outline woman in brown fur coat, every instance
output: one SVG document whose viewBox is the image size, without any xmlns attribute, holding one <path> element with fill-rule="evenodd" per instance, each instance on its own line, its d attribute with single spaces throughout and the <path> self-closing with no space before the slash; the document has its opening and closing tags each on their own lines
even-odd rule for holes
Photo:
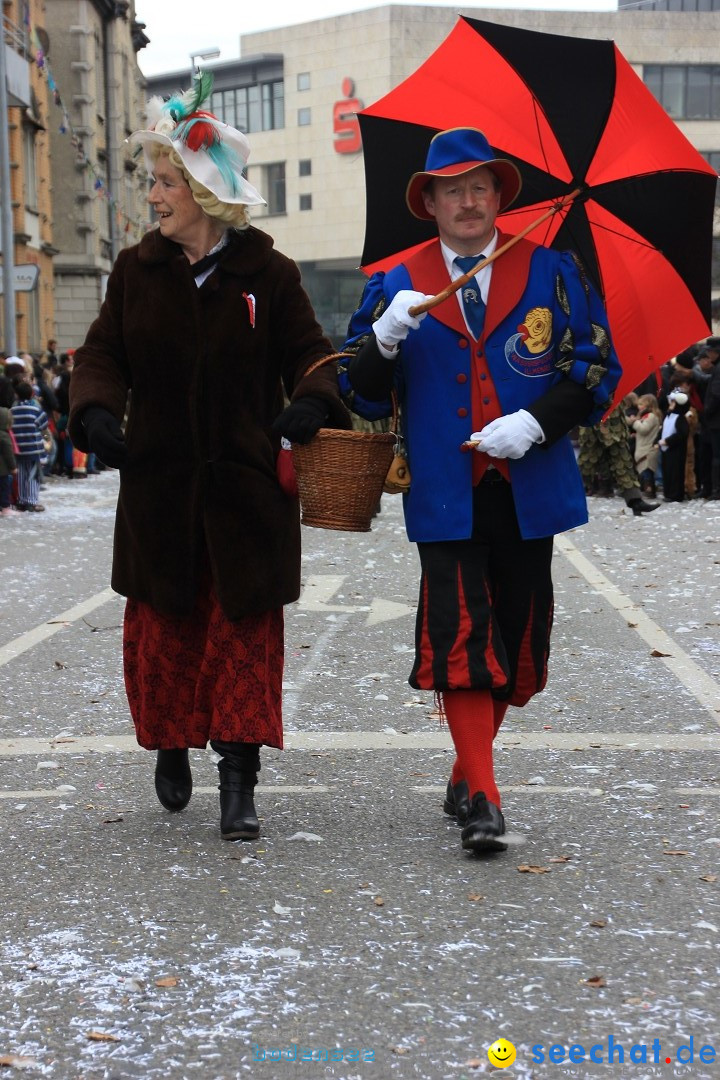
<svg viewBox="0 0 720 1080">
<path fill-rule="evenodd" d="M 277 467 L 281 436 L 306 443 L 321 426 L 349 427 L 348 415 L 339 401 L 333 366 L 305 375 L 312 362 L 333 351 L 316 320 L 295 263 L 274 249 L 271 237 L 249 225 L 247 206 L 265 201 L 242 175 L 250 150 L 245 136 L 199 108 L 211 89 L 211 79 L 197 75 L 196 89 L 157 104 L 148 129 L 135 134 L 155 181 L 148 197 L 159 223 L 137 246 L 121 251 L 110 277 L 105 302 L 75 358 L 69 427 L 73 444 L 121 470 L 111 585 L 127 599 L 124 628 L 124 669 L 129 705 L 141 746 L 156 751 L 155 786 L 160 801 L 170 812 L 184 809 L 193 789 L 187 748 L 211 746 L 220 756 L 221 835 L 226 839 L 254 839 L 260 833 L 253 797 L 261 744 L 282 747 L 283 605 L 298 599 L 300 578 L 300 530 L 297 498 L 279 483 Z"/>
</svg>

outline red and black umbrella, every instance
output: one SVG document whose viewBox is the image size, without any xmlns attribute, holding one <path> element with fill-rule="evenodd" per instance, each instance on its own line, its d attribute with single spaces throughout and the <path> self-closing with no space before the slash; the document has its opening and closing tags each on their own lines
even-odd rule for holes
<svg viewBox="0 0 720 1080">
<path fill-rule="evenodd" d="M 624 370 L 616 401 L 667 359 L 709 333 L 713 216 L 717 175 L 669 117 L 612 41 L 573 38 L 460 17 L 452 32 L 420 68 L 394 90 L 359 114 L 365 158 L 367 221 L 362 267 L 368 273 L 388 268 L 437 235 L 433 224 L 413 218 L 405 203 L 405 188 L 412 173 L 423 169 L 429 141 L 437 131 L 464 125 L 482 129 L 498 156 L 513 159 L 523 176 L 523 191 L 498 224 L 506 232 L 515 235 L 576 188 L 581 193 L 546 219 L 530 238 L 548 246 L 578 253 L 605 302 L 616 349 Z"/>
</svg>

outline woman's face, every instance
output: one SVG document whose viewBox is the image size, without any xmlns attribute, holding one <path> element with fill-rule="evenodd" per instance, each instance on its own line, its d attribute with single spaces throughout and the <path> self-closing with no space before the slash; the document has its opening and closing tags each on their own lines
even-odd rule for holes
<svg viewBox="0 0 720 1080">
<path fill-rule="evenodd" d="M 193 198 L 191 190 L 181 171 L 172 165 L 166 155 L 161 155 L 156 160 L 154 170 L 154 182 L 147 198 L 158 218 L 160 231 L 163 236 L 183 246 L 192 244 L 201 236 L 201 228 L 206 222 L 205 214 Z"/>
</svg>

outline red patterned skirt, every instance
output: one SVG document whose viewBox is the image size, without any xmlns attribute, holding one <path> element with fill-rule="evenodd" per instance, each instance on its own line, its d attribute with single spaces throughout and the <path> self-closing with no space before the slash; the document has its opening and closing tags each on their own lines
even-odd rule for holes
<svg viewBox="0 0 720 1080">
<path fill-rule="evenodd" d="M 231 621 L 223 614 L 213 588 L 200 592 L 193 615 L 181 617 L 163 615 L 144 603 L 129 598 L 125 611 L 123 649 L 125 686 L 139 744 L 147 749 L 204 748 L 209 740 L 256 743 L 283 748 L 281 697 L 284 654 L 283 609 L 279 608 Z"/>
</svg>

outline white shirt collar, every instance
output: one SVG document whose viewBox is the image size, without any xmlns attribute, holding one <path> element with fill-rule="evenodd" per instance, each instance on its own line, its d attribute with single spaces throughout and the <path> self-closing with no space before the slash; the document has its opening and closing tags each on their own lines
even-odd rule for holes
<svg viewBox="0 0 720 1080">
<path fill-rule="evenodd" d="M 206 254 L 207 255 L 213 254 L 224 247 L 229 241 L 229 230 L 226 229 L 223 233 L 220 239 Z M 213 272 L 216 266 L 212 266 L 201 274 L 194 280 L 198 288 L 204 283 Z"/>
<path fill-rule="evenodd" d="M 451 280 L 455 280 L 462 275 L 462 270 L 453 262 L 459 253 L 454 251 L 442 241 L 440 241 L 441 250 L 446 267 Z M 475 275 L 483 301 L 487 304 L 493 266 L 484 267 Z M 481 254 L 488 258 L 492 255 L 497 246 L 499 232 L 495 229 L 492 239 L 478 254 L 478 260 Z M 462 303 L 458 293 L 459 302 L 462 309 Z"/>
</svg>

